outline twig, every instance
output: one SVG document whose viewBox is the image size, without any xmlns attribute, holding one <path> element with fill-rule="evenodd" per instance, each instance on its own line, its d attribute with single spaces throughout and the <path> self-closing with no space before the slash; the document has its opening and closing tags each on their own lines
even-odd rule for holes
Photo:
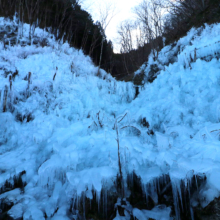
<svg viewBox="0 0 220 220">
<path fill-rule="evenodd" d="M 56 67 L 56 71 L 53 77 L 53 82 L 55 80 L 58 68 L 59 67 Z"/>
<path fill-rule="evenodd" d="M 123 127 L 120 129 L 124 129 L 128 127 L 131 127 L 138 130 L 140 133 L 141 134 L 140 128 L 139 130 L 137 127 L 130 125 L 128 125 Z"/>
<path fill-rule="evenodd" d="M 197 56 L 196 50 L 197 50 L 195 47 L 194 54 L 194 62 L 196 62 Z"/>
<path fill-rule="evenodd" d="M 28 84 L 32 83 L 31 82 L 31 72 L 29 72 L 28 75 Z"/>
<path fill-rule="evenodd" d="M 216 131 L 220 131 L 220 129 L 218 129 L 216 130 L 210 131 L 210 133 L 212 133 Z"/>
<path fill-rule="evenodd" d="M 127 114 L 127 113 L 117 122 L 119 123 L 124 119 Z"/>
<path fill-rule="evenodd" d="M 100 110 L 97 114 L 99 124 L 102 129 L 103 126 L 102 121 L 101 121 L 99 116 L 100 114 Z M 103 119 L 102 118 L 102 120 L 103 120 Z"/>
<path fill-rule="evenodd" d="M 12 76 L 10 74 L 9 78 L 10 88 L 10 92 L 12 89 Z"/>
<path fill-rule="evenodd" d="M 5 87 L 3 98 L 3 112 L 6 112 L 7 99 L 8 91 L 8 87 L 6 84 Z"/>
</svg>

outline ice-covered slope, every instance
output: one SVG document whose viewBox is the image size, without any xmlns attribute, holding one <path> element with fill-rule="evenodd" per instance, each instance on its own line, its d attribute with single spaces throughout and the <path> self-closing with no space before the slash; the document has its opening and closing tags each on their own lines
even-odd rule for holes
<svg viewBox="0 0 220 220">
<path fill-rule="evenodd" d="M 105 203 L 102 207 L 107 206 L 109 196 L 117 191 L 116 175 L 119 174 L 118 153 L 121 160 L 124 190 L 123 195 L 128 198 L 130 194 L 129 185 L 126 181 L 127 175 L 134 172 L 140 177 L 145 195 L 150 197 L 156 206 L 160 204 L 159 185 L 164 185 L 166 190 L 167 175 L 169 178 L 167 185 L 171 185 L 174 205 L 176 214 L 176 220 L 180 218 L 183 182 L 186 189 L 191 187 L 192 177 L 199 181 L 204 178 L 203 186 L 198 184 L 198 193 L 190 198 L 191 211 L 200 203 L 203 207 L 219 195 L 220 189 L 220 134 L 220 61 L 216 58 L 219 50 L 220 25 L 213 25 L 200 30 L 201 35 L 197 36 L 197 30 L 192 30 L 186 37 L 181 39 L 175 48 L 165 47 L 159 55 L 160 63 L 166 62 L 165 57 L 173 55 L 180 45 L 182 48 L 174 63 L 164 67 L 154 82 L 145 85 L 138 97 L 134 100 L 135 92 L 132 83 L 118 82 L 108 74 L 102 71 L 98 74 L 89 57 L 85 57 L 82 52 L 69 47 L 69 45 L 57 43 L 50 37 L 49 46 L 43 47 L 32 45 L 24 47 L 16 46 L 4 48 L 3 42 L 0 46 L 0 91 L 1 95 L 0 118 L 0 200 L 14 205 L 8 212 L 15 220 L 23 215 L 23 219 L 66 219 L 83 218 L 83 210 L 76 210 L 83 206 L 85 216 L 86 198 L 91 200 L 95 196 L 98 204 Z M 169 219 L 170 207 L 156 207 L 152 211 L 133 209 L 127 201 L 125 217 L 120 217 L 118 212 L 116 219 L 129 219 L 131 214 L 140 220 L 149 218 L 162 219 Z M 191 62 L 190 55 L 194 56 L 194 47 L 199 48 L 205 48 L 201 55 L 197 52 L 195 62 Z M 40 30 L 36 30 L 36 34 L 43 38 L 48 34 Z M 211 55 L 209 61 L 202 59 L 205 54 Z M 16 177 L 22 178 L 23 188 Z M 5 22 L 1 19 L 1 26 Z"/>
<path fill-rule="evenodd" d="M 205 207 L 210 201 L 219 196 L 220 186 L 220 173 L 219 173 L 220 151 L 220 63 L 219 59 L 220 55 L 220 24 L 210 25 L 203 28 L 193 29 L 184 37 L 172 46 L 164 47 L 155 62 L 150 56 L 148 66 L 144 65 L 139 72 L 144 70 L 147 77 L 150 70 L 150 65 L 157 65 L 161 70 L 157 73 L 158 75 L 153 84 L 145 84 L 144 90 L 140 94 L 137 99 L 130 104 L 136 107 L 130 114 L 136 119 L 146 118 L 149 123 L 151 128 L 155 131 L 155 144 L 153 144 L 152 149 L 147 148 L 145 152 L 147 160 L 152 162 L 156 168 L 162 172 L 168 172 L 170 176 L 172 184 L 173 194 L 181 198 L 180 179 L 184 180 L 187 187 L 191 175 L 203 176 L 205 173 L 207 180 L 206 186 L 199 191 L 200 204 Z M 143 180 L 149 181 L 149 176 L 144 174 L 140 167 L 143 167 L 138 163 L 137 173 L 141 176 Z M 192 199 L 191 204 L 195 206 L 199 203 Z M 154 138 L 145 142 L 153 143 Z M 173 64 L 169 64 L 170 60 L 173 60 Z M 175 212 L 179 212 L 177 206 Z"/>
<path fill-rule="evenodd" d="M 26 185 L 23 193 L 19 190 L 3 193 L 0 199 L 7 198 L 16 204 L 17 209 L 11 211 L 14 216 L 18 209 L 25 219 L 44 219 L 44 212 L 49 217 L 53 216 L 58 206 L 57 219 L 67 215 L 67 211 L 70 207 L 70 202 L 84 191 L 89 197 L 93 196 L 90 190 L 95 189 L 99 197 L 103 181 L 112 185 L 118 171 L 117 162 L 117 145 L 113 128 L 117 117 L 128 108 L 128 104 L 134 97 L 134 89 L 131 83 L 118 82 L 102 70 L 96 77 L 98 68 L 93 65 L 89 57 L 85 57 L 81 51 L 70 48 L 68 44 L 60 44 L 50 39 L 50 47 L 30 46 L 23 47 L 17 46 L 4 48 L 3 43 L 0 44 L 0 90 L 1 94 L 0 131 L 0 188 L 7 180 L 13 184 L 13 177 L 25 171 L 22 178 Z M 39 36 L 48 37 L 42 30 L 35 31 Z M 10 89 L 10 77 L 12 77 L 12 85 Z M 122 103 L 123 111 L 119 108 Z M 3 187 L 2 192 L 7 191 Z"/>
</svg>

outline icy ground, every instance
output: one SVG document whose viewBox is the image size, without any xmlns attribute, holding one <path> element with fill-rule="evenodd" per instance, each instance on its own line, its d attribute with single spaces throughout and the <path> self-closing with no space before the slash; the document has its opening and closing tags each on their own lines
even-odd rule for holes
<svg viewBox="0 0 220 220">
<path fill-rule="evenodd" d="M 118 151 L 116 125 L 119 129 L 120 153 L 123 177 L 134 171 L 141 178 L 144 190 L 146 185 L 151 186 L 151 195 L 156 205 L 157 197 L 154 187 L 154 180 L 164 174 L 170 174 L 175 204 L 176 219 L 180 218 L 178 214 L 179 210 L 178 194 L 181 199 L 180 181 L 183 180 L 187 183 L 194 175 L 207 177 L 207 183 L 199 193 L 200 201 L 191 201 L 191 205 L 195 206 L 200 202 L 203 207 L 220 195 L 220 65 L 218 57 L 220 50 L 220 25 L 216 24 L 202 29 L 193 29 L 173 47 L 167 45 L 159 54 L 160 63 L 166 63 L 168 58 L 178 52 L 175 62 L 163 68 L 155 81 L 151 84 L 145 84 L 139 96 L 135 99 L 135 90 L 132 83 L 118 82 L 103 70 L 97 75 L 98 68 L 93 65 L 90 58 L 83 55 L 82 51 L 70 48 L 68 44 L 57 43 L 51 35 L 40 29 L 36 29 L 35 34 L 42 38 L 46 36 L 49 40 L 49 46 L 32 45 L 23 47 L 18 45 L 5 47 L 1 41 L 0 46 L 0 179 L 0 188 L 5 184 L 6 180 L 13 184 L 13 178 L 25 170 L 22 180 L 27 184 L 23 190 L 17 188 L 0 195 L 0 201 L 6 199 L 13 202 L 14 206 L 9 210 L 9 214 L 15 219 L 21 217 L 26 220 L 30 219 L 37 220 L 45 219 L 45 212 L 48 219 L 69 219 L 73 218 L 68 211 L 74 197 L 75 201 L 84 191 L 87 198 L 93 198 L 92 189 L 100 197 L 102 187 L 109 189 L 113 187 L 118 171 Z M 129 209 L 138 220 L 153 218 L 160 220 L 165 219 L 171 219 L 169 206 L 162 210 L 156 207 L 152 210 Z M 23 34 L 27 36 L 29 28 L 25 25 Z M 114 219 L 129 219 L 129 215 L 124 217 L 118 216 Z M 6 21 L 1 17 L 0 25 L 5 25 Z M 155 63 L 150 57 L 149 63 Z"/>
</svg>

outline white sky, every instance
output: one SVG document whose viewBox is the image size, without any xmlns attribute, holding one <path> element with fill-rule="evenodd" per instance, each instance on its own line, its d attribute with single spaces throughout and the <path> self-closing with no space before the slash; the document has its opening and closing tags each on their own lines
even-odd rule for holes
<svg viewBox="0 0 220 220">
<path fill-rule="evenodd" d="M 100 20 L 99 19 L 99 8 L 104 6 L 106 3 L 107 5 L 110 3 L 116 6 L 116 13 L 117 13 L 111 21 L 109 25 L 106 30 L 106 34 L 107 38 L 113 42 L 114 46 L 114 51 L 119 53 L 119 49 L 117 43 L 117 26 L 119 26 L 120 22 L 121 22 L 128 19 L 132 19 L 134 18 L 134 14 L 132 12 L 132 8 L 139 4 L 142 0 L 82 0 L 82 8 L 87 11 L 91 14 L 94 21 Z"/>
</svg>

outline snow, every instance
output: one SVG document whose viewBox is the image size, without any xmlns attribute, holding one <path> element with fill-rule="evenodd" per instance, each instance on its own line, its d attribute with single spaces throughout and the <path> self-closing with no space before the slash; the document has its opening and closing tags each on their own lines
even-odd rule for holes
<svg viewBox="0 0 220 220">
<path fill-rule="evenodd" d="M 11 196 L 15 204 L 9 211 L 11 216 L 22 215 L 24 219 L 44 219 L 44 213 L 52 219 L 69 219 L 67 212 L 70 206 L 71 197 L 76 199 L 84 193 L 87 198 L 93 199 L 93 189 L 99 199 L 102 188 L 109 189 L 114 185 L 114 181 L 118 172 L 118 152 L 116 139 L 115 122 L 118 121 L 120 145 L 120 152 L 123 176 L 134 171 L 142 179 L 143 189 L 146 185 L 151 187 L 151 195 L 157 204 L 155 179 L 166 174 L 170 174 L 177 216 L 181 206 L 177 197 L 181 197 L 180 180 L 189 179 L 194 175 L 202 176 L 205 174 L 207 178 L 206 188 L 200 192 L 205 206 L 216 197 L 220 195 L 219 181 L 220 157 L 220 63 L 216 56 L 220 48 L 220 24 L 215 24 L 198 29 L 192 29 L 187 36 L 179 40 L 174 47 L 168 46 L 162 49 L 158 57 L 162 63 L 166 63 L 168 58 L 181 48 L 174 63 L 167 66 L 160 73 L 152 84 L 146 83 L 138 97 L 134 100 L 135 90 L 132 83 L 119 82 L 101 69 L 101 76 L 96 76 L 98 68 L 93 65 L 91 59 L 83 54 L 81 50 L 72 49 L 67 43 L 62 44 L 56 41 L 45 31 L 36 28 L 35 35 L 42 38 L 48 37 L 50 46 L 28 45 L 24 47 L 16 45 L 4 49 L 0 42 L 0 95 L 0 187 L 8 180 L 23 171 L 27 172 L 22 178 L 27 184 L 24 188 L 23 194 L 16 189 L 0 196 L 0 198 Z M 140 219 L 169 219 L 170 213 L 170 207 L 155 207 L 152 211 L 133 209 L 133 215 Z M 13 79 L 11 91 L 9 85 L 9 76 L 4 75 L 4 69 L 13 73 L 18 69 L 18 75 Z M 8 85 L 7 111 L 3 112 L 5 86 Z M 144 117 L 149 122 L 150 128 L 144 127 L 140 122 Z M 188 62 L 197 48 L 196 62 Z M 24 40 L 28 35 L 29 27 L 24 25 Z M 10 22 L 0 18 L 0 25 Z M 210 62 L 201 58 L 211 55 Z M 155 135 L 148 135 L 149 128 L 154 131 Z M 31 71 L 30 85 L 26 78 Z M 114 219 L 127 219 L 119 215 Z M 149 64 L 154 63 L 153 59 L 149 59 Z"/>
</svg>

